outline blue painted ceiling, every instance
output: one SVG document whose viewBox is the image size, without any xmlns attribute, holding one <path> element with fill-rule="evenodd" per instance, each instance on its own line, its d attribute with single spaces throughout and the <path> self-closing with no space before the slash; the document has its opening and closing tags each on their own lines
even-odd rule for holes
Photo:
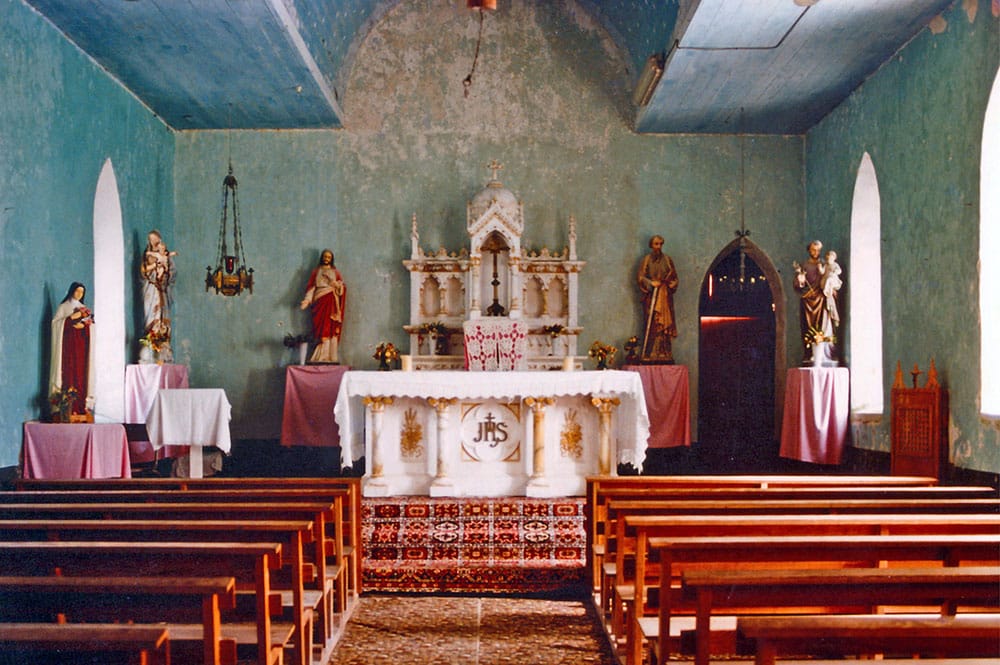
<svg viewBox="0 0 1000 665">
<path fill-rule="evenodd" d="M 636 108 L 635 131 L 660 133 L 739 132 L 798 134 L 809 129 L 950 4 L 952 0 L 577 0 L 604 28 L 621 49 L 633 86 L 651 54 L 664 62 L 663 75 L 646 105 Z M 400 0 L 25 0 L 175 129 L 264 128 L 335 128 L 343 125 L 339 97 L 351 67 L 353 55 L 371 28 Z M 498 13 L 510 2 L 549 2 L 553 0 L 499 0 Z M 446 0 L 459 11 L 466 11 L 463 0 Z"/>
</svg>

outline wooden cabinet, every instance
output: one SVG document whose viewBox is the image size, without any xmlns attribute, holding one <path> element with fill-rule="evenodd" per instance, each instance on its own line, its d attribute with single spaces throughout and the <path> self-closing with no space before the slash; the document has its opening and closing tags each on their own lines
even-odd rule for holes
<svg viewBox="0 0 1000 665">
<path fill-rule="evenodd" d="M 924 387 L 916 387 L 918 375 L 922 373 L 915 367 L 913 373 L 913 387 L 908 388 L 904 385 L 901 368 L 897 363 L 896 377 L 891 393 L 891 472 L 895 475 L 911 475 L 941 477 L 945 474 L 949 460 L 948 431 L 948 392 L 938 384 L 935 366 L 932 360 Z"/>
</svg>

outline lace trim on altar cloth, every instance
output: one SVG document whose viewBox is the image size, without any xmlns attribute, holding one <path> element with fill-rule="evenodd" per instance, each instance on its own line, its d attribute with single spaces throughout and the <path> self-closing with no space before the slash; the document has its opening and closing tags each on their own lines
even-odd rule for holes
<svg viewBox="0 0 1000 665">
<path fill-rule="evenodd" d="M 526 368 L 526 335 L 520 321 L 497 319 L 482 319 L 465 321 L 463 325 L 466 368 L 472 371 L 507 371 L 522 370 Z"/>
</svg>

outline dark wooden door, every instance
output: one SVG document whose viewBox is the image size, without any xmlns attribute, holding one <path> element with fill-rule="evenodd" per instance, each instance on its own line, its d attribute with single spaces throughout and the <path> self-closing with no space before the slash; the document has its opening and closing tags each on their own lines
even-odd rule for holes
<svg viewBox="0 0 1000 665">
<path fill-rule="evenodd" d="M 771 290 L 758 266 L 748 257 L 734 253 L 718 263 L 703 285 L 699 315 L 699 366 L 698 449 L 704 471 L 720 473 L 740 473 L 766 471 L 777 459 L 777 443 L 774 424 L 775 320 Z"/>
</svg>

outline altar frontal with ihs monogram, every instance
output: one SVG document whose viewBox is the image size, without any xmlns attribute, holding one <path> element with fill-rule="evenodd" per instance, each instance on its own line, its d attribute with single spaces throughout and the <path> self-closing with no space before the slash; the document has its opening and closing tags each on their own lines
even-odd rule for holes
<svg viewBox="0 0 1000 665">
<path fill-rule="evenodd" d="M 461 414 L 461 449 L 463 462 L 520 462 L 522 437 L 521 406 L 519 402 L 503 403 L 496 401 L 462 403 Z"/>
</svg>

